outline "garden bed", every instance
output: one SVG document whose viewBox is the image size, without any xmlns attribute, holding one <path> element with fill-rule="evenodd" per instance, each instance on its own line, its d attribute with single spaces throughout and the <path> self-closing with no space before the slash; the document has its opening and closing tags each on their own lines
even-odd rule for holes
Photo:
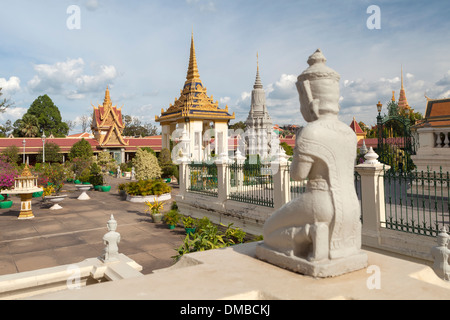
<svg viewBox="0 0 450 320">
<path fill-rule="evenodd" d="M 171 199 L 171 195 L 170 193 L 166 193 L 159 196 L 155 195 L 140 196 L 136 195 L 127 195 L 127 196 L 126 200 L 130 202 L 143 203 L 148 201 L 149 202 L 155 202 L 155 200 L 159 202 L 162 201 L 166 201 Z"/>
</svg>

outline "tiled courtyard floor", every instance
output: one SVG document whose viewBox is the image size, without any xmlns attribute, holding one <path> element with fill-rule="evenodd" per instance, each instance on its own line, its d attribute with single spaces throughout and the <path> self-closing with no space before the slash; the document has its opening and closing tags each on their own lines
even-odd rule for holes
<svg viewBox="0 0 450 320">
<path fill-rule="evenodd" d="M 163 223 L 158 224 L 152 223 L 149 215 L 144 213 L 146 205 L 142 203 L 132 203 L 120 199 L 117 189 L 117 184 L 130 181 L 123 179 L 109 178 L 108 182 L 112 185 L 111 192 L 87 191 L 91 199 L 86 201 L 76 200 L 80 193 L 73 184 L 66 184 L 63 189 L 68 196 L 60 205 L 64 208 L 60 210 L 49 210 L 49 205 L 42 202 L 42 198 L 34 198 L 32 204 L 33 211 L 35 218 L 27 220 L 18 220 L 20 201 L 19 197 L 12 196 L 14 203 L 11 209 L 0 209 L 0 275 L 21 272 L 67 264 L 75 264 L 89 258 L 97 257 L 102 254 L 104 246 L 102 237 L 108 231 L 106 225 L 112 213 L 118 224 L 117 232 L 121 233 L 121 241 L 119 245 L 119 252 L 124 254 L 143 266 L 142 273 L 149 274 L 153 270 L 171 266 L 174 262 L 171 257 L 175 255 L 175 248 L 180 246 L 185 236 L 184 229 L 178 227 L 172 231 Z M 171 203 L 178 190 L 176 185 L 172 185 L 172 200 L 167 203 L 163 211 L 169 211 Z"/>
</svg>

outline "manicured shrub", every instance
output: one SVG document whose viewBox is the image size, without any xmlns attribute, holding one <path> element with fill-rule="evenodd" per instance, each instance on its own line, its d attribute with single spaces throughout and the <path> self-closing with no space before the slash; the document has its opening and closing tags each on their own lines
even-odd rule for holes
<svg viewBox="0 0 450 320">
<path fill-rule="evenodd" d="M 148 180 L 162 177 L 161 176 L 162 172 L 157 159 L 153 154 L 147 151 L 138 148 L 136 155 L 132 160 L 132 164 L 135 169 L 135 178 L 138 180 Z"/>
</svg>

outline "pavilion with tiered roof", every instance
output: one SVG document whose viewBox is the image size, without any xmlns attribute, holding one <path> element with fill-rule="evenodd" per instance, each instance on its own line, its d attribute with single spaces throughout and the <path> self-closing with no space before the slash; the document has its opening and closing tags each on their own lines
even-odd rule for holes
<svg viewBox="0 0 450 320">
<path fill-rule="evenodd" d="M 179 97 L 171 104 L 167 110 L 161 109 L 161 116 L 155 116 L 155 121 L 160 123 L 162 127 L 162 148 L 170 148 L 170 141 L 173 137 L 174 131 L 178 129 L 178 133 L 185 131 L 190 141 L 189 145 L 188 156 L 193 160 L 201 161 L 207 159 L 210 155 L 212 150 L 211 145 L 212 137 L 214 137 L 215 149 L 216 156 L 224 153 L 228 153 L 228 122 L 235 118 L 235 114 L 230 114 L 226 105 L 224 109 L 219 108 L 218 102 L 213 100 L 213 96 L 208 96 L 206 87 L 202 83 L 198 70 L 193 34 L 192 33 L 189 64 L 185 83 Z"/>
</svg>

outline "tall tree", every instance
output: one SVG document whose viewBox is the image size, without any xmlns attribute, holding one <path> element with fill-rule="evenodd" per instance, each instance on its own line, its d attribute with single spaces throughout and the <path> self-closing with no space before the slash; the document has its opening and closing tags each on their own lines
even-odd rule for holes
<svg viewBox="0 0 450 320">
<path fill-rule="evenodd" d="M 64 122 L 62 120 L 61 114 L 58 108 L 53 102 L 47 94 L 38 97 L 31 105 L 26 114 L 34 115 L 38 119 L 39 129 L 41 134 L 44 133 L 48 136 L 52 134 L 56 137 L 62 137 L 67 135 L 69 131 L 68 125 Z"/>
<path fill-rule="evenodd" d="M 89 159 L 93 156 L 93 152 L 90 143 L 83 138 L 82 139 L 74 144 L 70 150 L 68 156 L 71 161 L 76 158 Z"/>
</svg>

